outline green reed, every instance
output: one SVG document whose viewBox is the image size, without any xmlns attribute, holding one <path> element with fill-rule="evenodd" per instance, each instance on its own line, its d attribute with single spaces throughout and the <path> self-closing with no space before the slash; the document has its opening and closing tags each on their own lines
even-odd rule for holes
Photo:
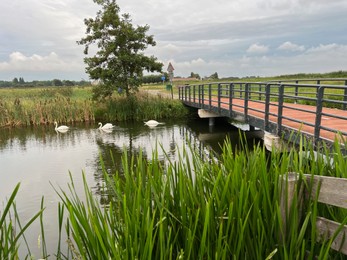
<svg viewBox="0 0 347 260">
<path fill-rule="evenodd" d="M 80 258 L 97 259 L 262 259 L 306 259 L 307 255 L 322 257 L 328 256 L 343 259 L 342 255 L 329 250 L 329 242 L 321 244 L 316 243 L 315 221 L 319 207 L 315 201 L 309 201 L 305 204 L 306 212 L 301 218 L 297 208 L 293 208 L 287 220 L 287 234 L 283 236 L 284 228 L 279 205 L 280 197 L 279 178 L 290 170 L 300 173 L 312 171 L 313 175 L 318 168 L 307 162 L 307 158 L 295 150 L 282 154 L 275 153 L 268 154 L 262 147 L 256 147 L 252 150 L 246 149 L 234 155 L 230 143 L 223 145 L 223 153 L 219 158 L 211 157 L 201 158 L 197 152 L 184 151 L 177 162 L 169 161 L 167 168 L 160 162 L 155 151 L 151 161 L 146 161 L 141 154 L 136 158 L 128 158 L 124 152 L 123 161 L 124 173 L 105 174 L 104 201 L 109 201 L 105 207 L 101 205 L 85 183 L 85 198 L 80 198 L 76 193 L 72 184 L 69 194 L 61 191 L 60 196 L 69 214 L 69 224 L 72 240 Z M 333 214 L 329 209 L 322 209 L 319 214 Z M 345 160 L 340 152 L 336 151 L 340 158 Z M 324 168 L 323 162 L 319 162 L 320 168 Z"/>
<path fill-rule="evenodd" d="M 3 210 L 0 213 L 0 259 L 19 259 L 18 256 L 19 241 L 22 237 L 27 246 L 24 234 L 25 230 L 39 217 L 42 216 L 43 208 L 36 214 L 23 226 L 22 225 L 18 213 L 15 202 L 15 198 L 19 190 L 20 184 L 17 184 L 15 188 L 10 197 L 6 203 Z M 30 249 L 27 245 L 28 251 L 30 255 Z"/>
<path fill-rule="evenodd" d="M 152 95 L 145 93 L 139 93 L 128 98 L 120 95 L 116 95 L 111 99 L 101 102 L 91 101 L 92 93 L 90 88 L 66 88 L 62 88 L 52 87 L 50 88 L 12 89 L 0 89 L 0 127 L 7 126 L 18 126 L 41 125 L 51 124 L 55 121 L 68 123 L 79 122 L 92 122 L 96 120 L 103 121 L 121 121 L 130 120 L 141 121 L 150 119 L 175 118 L 182 117 L 187 115 L 187 110 L 180 101 Z"/>
<path fill-rule="evenodd" d="M 123 121 L 130 120 L 139 121 L 151 119 L 176 118 L 183 117 L 187 115 L 187 110 L 184 106 L 180 101 L 153 95 L 144 92 L 140 92 L 135 95 L 130 97 L 122 96 L 115 96 L 114 98 L 98 104 L 95 114 L 96 119 L 104 120 Z"/>
<path fill-rule="evenodd" d="M 329 163 L 321 156 L 314 158 L 313 146 L 303 141 L 298 149 L 280 153 L 274 151 L 270 153 L 260 146 L 254 146 L 252 150 L 244 143 L 239 151 L 234 153 L 231 143 L 227 141 L 220 156 L 214 155 L 205 156 L 192 149 L 185 149 L 179 155 L 178 160 L 172 161 L 167 157 L 165 162 L 159 160 L 157 151 L 153 152 L 152 160 L 146 160 L 141 152 L 135 157 L 129 158 L 125 150 L 122 159 L 123 172 L 110 173 L 104 168 L 104 186 L 101 194 L 96 196 L 91 190 L 83 177 L 84 196 L 78 195 L 72 177 L 69 191 L 56 191 L 62 200 L 58 207 L 59 223 L 59 240 L 56 254 L 57 258 L 80 259 L 311 259 L 344 259 L 344 255 L 330 250 L 331 239 L 323 243 L 316 243 L 316 230 L 314 224 L 318 215 L 331 218 L 343 223 L 347 222 L 345 210 L 320 205 L 314 200 L 304 200 L 304 214 L 300 214 L 298 207 L 292 207 L 285 228 L 280 209 L 280 200 L 281 188 L 279 184 L 282 177 L 289 172 L 305 173 L 335 176 L 346 178 L 347 170 L 346 156 L 342 154 L 340 145 L 336 142 L 333 154 L 327 147 L 322 147 L 322 155 L 333 156 L 333 163 Z M 10 225 L 1 223 L 1 237 L 8 233 Z M 67 243 L 68 254 L 61 253 L 61 243 Z M 61 240 L 64 222 L 67 242 Z M 42 256 L 49 254 L 43 249 Z M 7 241 L 9 248 L 13 239 Z M 9 214 L 6 208 L 3 215 Z M 299 200 L 298 194 L 293 201 Z M 103 159 L 99 158 L 103 166 Z"/>
<path fill-rule="evenodd" d="M 18 89 L 1 89 L 0 106 L 0 126 L 23 126 L 36 125 L 51 124 L 55 121 L 62 122 L 77 122 L 94 121 L 94 111 L 95 107 L 92 101 L 86 97 L 91 96 L 90 91 L 86 88 L 82 89 L 78 88 L 71 88 L 64 87 L 60 88 L 40 88 Z"/>
</svg>

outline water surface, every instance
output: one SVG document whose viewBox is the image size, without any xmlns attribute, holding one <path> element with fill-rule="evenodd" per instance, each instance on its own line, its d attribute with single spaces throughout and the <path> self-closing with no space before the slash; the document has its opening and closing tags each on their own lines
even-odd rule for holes
<svg viewBox="0 0 347 260">
<path fill-rule="evenodd" d="M 97 194 L 103 183 L 100 154 L 104 161 L 107 171 L 111 173 L 122 172 L 121 158 L 124 151 L 130 156 L 138 154 L 141 150 L 145 158 L 151 160 L 153 150 L 157 148 L 160 161 L 178 160 L 178 153 L 189 146 L 207 154 L 213 152 L 220 153 L 222 144 L 227 137 L 237 148 L 239 141 L 239 131 L 229 124 L 220 126 L 208 127 L 208 121 L 200 120 L 190 120 L 188 121 L 165 121 L 165 124 L 152 128 L 145 126 L 142 122 L 118 123 L 112 132 L 104 132 L 97 129 L 97 124 L 91 126 L 83 124 L 73 125 L 67 133 L 57 133 L 52 126 L 33 128 L 0 129 L 0 201 L 4 202 L 10 195 L 17 183 L 22 183 L 16 199 L 17 208 L 23 222 L 27 221 L 31 217 L 40 209 L 40 201 L 44 196 L 45 206 L 44 218 L 47 246 L 52 255 L 57 246 L 57 205 L 60 200 L 54 189 L 67 191 L 71 175 L 78 193 L 83 195 L 82 173 L 84 173 L 89 186 Z M 28 242 L 35 256 L 39 256 L 38 241 L 40 230 L 38 222 L 32 226 L 27 234 Z M 249 135 L 249 143 L 261 141 Z M 28 251 L 21 248 L 21 253 Z"/>
</svg>

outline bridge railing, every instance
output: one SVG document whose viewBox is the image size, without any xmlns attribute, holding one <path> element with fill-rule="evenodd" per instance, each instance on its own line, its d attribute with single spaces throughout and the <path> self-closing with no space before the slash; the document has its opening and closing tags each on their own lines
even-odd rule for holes
<svg viewBox="0 0 347 260">
<path fill-rule="evenodd" d="M 347 105 L 347 80 L 337 79 L 343 84 L 339 85 L 334 85 L 312 84 L 312 80 L 305 83 L 291 82 L 227 82 L 209 83 L 193 85 L 187 85 L 179 87 L 179 98 L 188 105 L 213 111 L 222 115 L 232 118 L 238 118 L 243 117 L 245 123 L 249 123 L 263 130 L 280 136 L 287 133 L 292 129 L 298 129 L 309 136 L 316 143 L 329 138 L 339 133 L 343 136 L 347 136 L 347 118 L 346 113 L 341 113 L 338 111 L 346 111 Z M 292 116 L 293 112 L 307 115 L 307 120 L 298 119 Z M 326 123 L 330 120 L 331 121 L 337 120 L 340 126 L 336 127 Z"/>
</svg>

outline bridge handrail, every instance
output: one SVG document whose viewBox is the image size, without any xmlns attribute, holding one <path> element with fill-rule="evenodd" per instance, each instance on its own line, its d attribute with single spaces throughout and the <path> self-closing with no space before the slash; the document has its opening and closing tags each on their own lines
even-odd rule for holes
<svg viewBox="0 0 347 260">
<path fill-rule="evenodd" d="M 261 129 L 278 135 L 280 136 L 285 128 L 283 121 L 297 123 L 301 123 L 304 128 L 314 127 L 314 132 L 311 136 L 315 143 L 325 140 L 321 135 L 321 131 L 327 131 L 332 133 L 336 133 L 340 132 L 343 136 L 347 136 L 347 131 L 344 127 L 342 131 L 322 125 L 322 117 L 328 117 L 334 120 L 337 119 L 342 120 L 347 124 L 347 116 L 332 112 L 327 110 L 326 107 L 339 108 L 335 111 L 347 110 L 347 85 L 313 84 L 305 84 L 277 82 L 252 82 L 234 81 L 232 82 L 213 82 L 181 86 L 179 88 L 179 99 L 194 106 L 206 109 L 214 110 L 218 113 L 227 114 L 230 118 L 241 113 L 241 110 L 246 123 L 251 120 L 258 120 L 253 118 L 248 117 L 249 112 L 257 113 L 263 120 L 262 125 L 258 123 Z M 300 122 L 283 114 L 283 109 L 288 109 L 302 113 L 316 114 L 314 122 L 308 121 L 304 122 Z M 248 106 L 250 102 L 264 105 L 262 110 Z M 311 107 L 305 106 L 306 105 L 311 105 Z M 342 79 L 334 79 L 340 81 Z M 276 125 L 274 126 L 274 119 Z"/>
<path fill-rule="evenodd" d="M 298 79 L 290 79 L 274 80 L 266 81 L 269 82 L 276 82 L 280 83 L 285 82 L 297 82 L 295 83 L 302 82 L 310 82 L 314 81 L 318 84 L 325 81 L 332 82 L 339 82 L 344 81 L 346 86 L 347 84 L 347 78 L 312 78 L 300 79 L 296 78 Z"/>
</svg>

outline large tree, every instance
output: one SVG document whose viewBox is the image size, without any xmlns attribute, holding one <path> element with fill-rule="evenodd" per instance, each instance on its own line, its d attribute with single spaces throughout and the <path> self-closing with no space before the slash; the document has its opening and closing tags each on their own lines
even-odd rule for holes
<svg viewBox="0 0 347 260">
<path fill-rule="evenodd" d="M 83 20 L 86 26 L 86 36 L 76 43 L 85 46 L 84 54 L 88 55 L 90 46 L 96 45 L 97 49 L 94 56 L 85 58 L 84 60 L 87 66 L 86 71 L 92 79 L 100 81 L 100 83 L 94 91 L 94 98 L 111 96 L 114 90 L 124 91 L 128 97 L 133 92 L 137 91 L 142 82 L 143 74 L 145 70 L 149 72 L 161 72 L 163 64 L 157 61 L 157 58 L 153 56 L 145 56 L 144 51 L 149 46 L 155 46 L 156 44 L 152 35 L 146 35 L 149 29 L 149 25 L 133 27 L 129 14 L 120 14 L 120 9 L 115 0 L 92 0 L 102 7 L 98 12 L 94 20 L 91 18 Z"/>
</svg>

